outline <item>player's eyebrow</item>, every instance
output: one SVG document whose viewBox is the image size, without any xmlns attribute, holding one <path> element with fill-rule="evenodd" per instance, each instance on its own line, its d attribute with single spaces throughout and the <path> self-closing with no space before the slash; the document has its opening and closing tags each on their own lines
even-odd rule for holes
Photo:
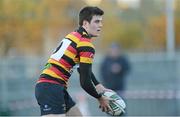
<svg viewBox="0 0 180 117">
<path fill-rule="evenodd" d="M 93 21 L 97 23 L 103 21 L 99 19 L 96 19 L 98 20 Z"/>
</svg>

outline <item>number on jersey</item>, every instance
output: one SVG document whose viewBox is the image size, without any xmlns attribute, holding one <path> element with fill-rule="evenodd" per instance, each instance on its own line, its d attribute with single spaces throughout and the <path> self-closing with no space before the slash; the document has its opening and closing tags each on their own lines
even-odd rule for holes
<svg viewBox="0 0 180 117">
<path fill-rule="evenodd" d="M 66 50 L 71 43 L 71 41 L 65 38 L 60 42 L 59 46 L 58 46 L 50 57 L 51 58 L 56 60 L 59 61 L 64 54 Z"/>
</svg>

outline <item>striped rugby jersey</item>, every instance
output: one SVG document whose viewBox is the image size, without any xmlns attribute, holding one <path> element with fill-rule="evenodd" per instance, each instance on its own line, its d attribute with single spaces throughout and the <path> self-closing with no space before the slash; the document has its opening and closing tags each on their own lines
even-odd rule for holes
<svg viewBox="0 0 180 117">
<path fill-rule="evenodd" d="M 63 39 L 62 40 L 59 45 L 50 57 L 45 67 L 40 76 L 40 78 L 46 78 L 44 79 L 54 80 L 60 83 L 65 85 L 67 87 L 68 80 L 71 75 L 73 68 L 74 67 L 80 63 L 92 64 L 94 53 L 95 55 L 95 50 L 93 45 L 91 42 L 90 36 L 87 33 L 84 28 L 80 27 L 79 28 L 77 31 L 72 32 L 69 34 Z"/>
</svg>

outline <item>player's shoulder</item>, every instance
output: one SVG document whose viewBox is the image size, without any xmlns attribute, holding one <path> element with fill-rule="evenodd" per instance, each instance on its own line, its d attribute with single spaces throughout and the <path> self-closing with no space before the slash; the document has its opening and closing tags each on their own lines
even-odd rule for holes
<svg viewBox="0 0 180 117">
<path fill-rule="evenodd" d="M 81 39 L 81 35 L 77 32 L 72 32 L 68 34 L 64 37 L 71 40 L 77 44 L 79 43 Z"/>
<path fill-rule="evenodd" d="M 79 32 L 73 31 L 75 32 L 72 32 L 65 36 L 65 38 L 67 38 L 73 41 L 77 44 L 77 47 L 88 47 L 95 48 L 93 44 L 91 39 L 89 38 L 83 37 Z"/>
</svg>

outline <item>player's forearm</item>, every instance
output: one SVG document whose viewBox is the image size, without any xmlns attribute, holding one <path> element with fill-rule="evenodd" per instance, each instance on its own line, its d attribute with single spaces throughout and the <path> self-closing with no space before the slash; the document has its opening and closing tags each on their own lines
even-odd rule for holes
<svg viewBox="0 0 180 117">
<path fill-rule="evenodd" d="M 93 73 L 92 71 L 91 74 L 91 79 L 95 86 L 98 86 L 96 85 L 100 84 L 98 80 L 96 79 L 94 74 Z"/>
<path fill-rule="evenodd" d="M 87 93 L 96 98 L 100 98 L 101 96 L 96 90 L 96 89 L 93 84 L 91 80 L 91 76 L 92 72 L 91 69 L 91 65 L 84 64 L 80 64 L 79 72 L 80 74 L 80 83 L 82 87 Z"/>
<path fill-rule="evenodd" d="M 91 76 L 90 77 L 92 81 L 95 86 L 101 83 L 98 82 L 100 81 L 98 81 L 93 73 L 94 72 L 91 72 Z M 80 71 L 78 67 L 77 71 L 80 73 Z"/>
</svg>

